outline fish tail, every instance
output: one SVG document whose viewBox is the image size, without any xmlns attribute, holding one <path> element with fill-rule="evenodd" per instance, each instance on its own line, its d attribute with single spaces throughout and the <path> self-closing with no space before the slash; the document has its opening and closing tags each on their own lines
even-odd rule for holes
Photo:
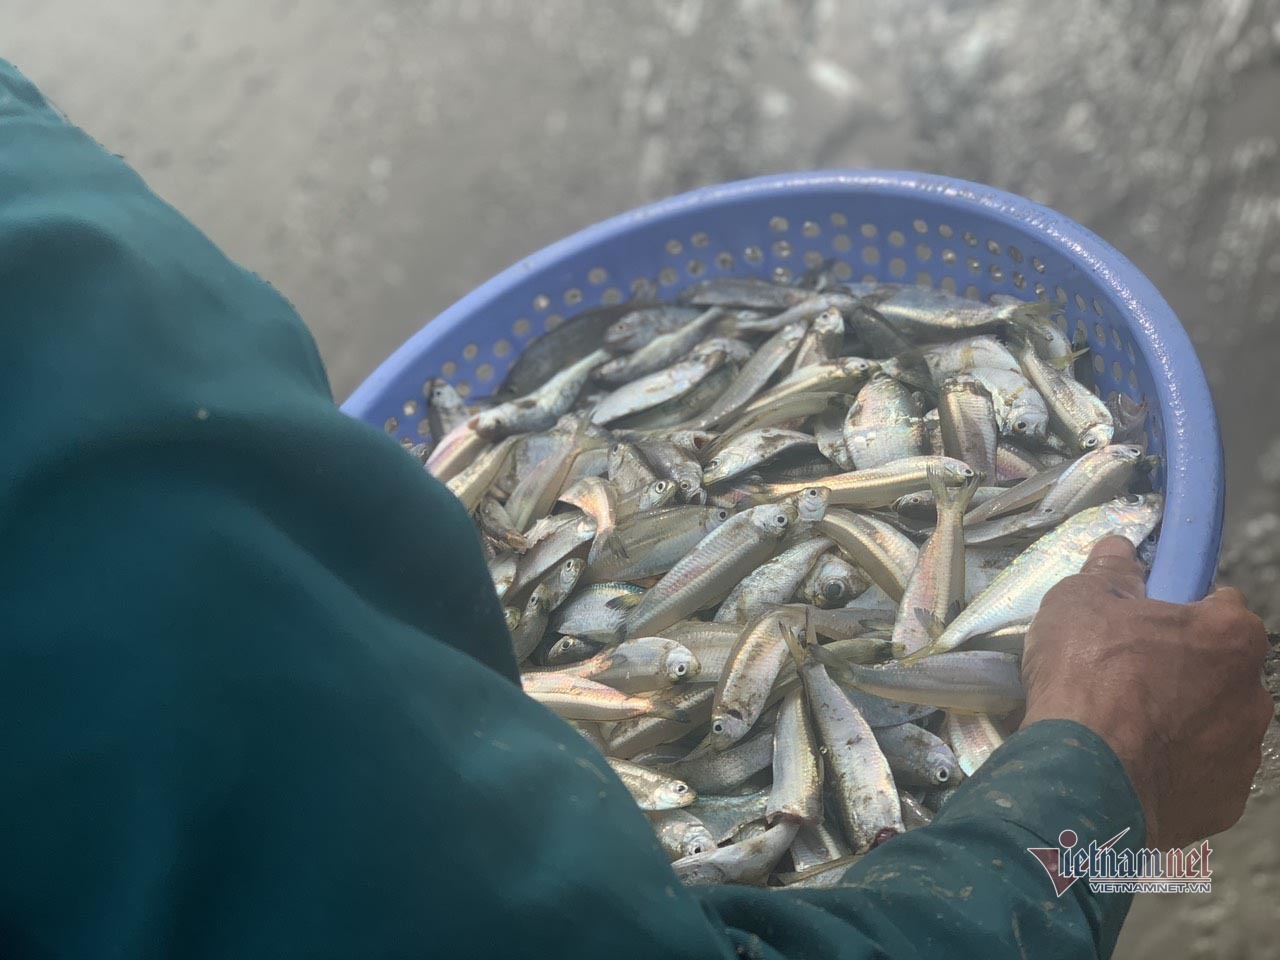
<svg viewBox="0 0 1280 960">
<path fill-rule="evenodd" d="M 962 516 L 966 511 L 979 485 L 984 478 L 977 472 L 958 485 L 948 483 L 946 473 L 938 467 L 931 466 L 927 468 L 926 475 L 937 505 L 937 509 L 940 514 L 945 510 L 958 512 Z"/>
</svg>

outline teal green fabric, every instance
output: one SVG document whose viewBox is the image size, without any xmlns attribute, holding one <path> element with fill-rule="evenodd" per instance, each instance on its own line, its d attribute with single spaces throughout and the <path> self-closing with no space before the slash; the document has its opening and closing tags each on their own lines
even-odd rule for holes
<svg viewBox="0 0 1280 960">
<path fill-rule="evenodd" d="M 804 892 L 681 888 L 625 790 L 583 738 L 520 693 L 500 613 L 470 521 L 455 501 L 389 438 L 338 413 L 312 339 L 286 301 L 267 284 L 234 265 L 118 160 L 60 117 L 16 70 L 0 61 L 0 770 L 0 956 L 11 958 L 565 957 L 582 958 L 1108 956 L 1129 898 L 1093 895 L 1080 883 L 1059 900 L 1026 846 L 1050 845 L 1065 826 L 1102 840 L 1130 825 L 1133 843 L 1143 835 L 1142 814 L 1119 761 L 1092 732 L 1070 723 L 1041 723 L 1013 737 L 927 827 L 890 841 L 850 871 L 842 888 Z"/>
</svg>

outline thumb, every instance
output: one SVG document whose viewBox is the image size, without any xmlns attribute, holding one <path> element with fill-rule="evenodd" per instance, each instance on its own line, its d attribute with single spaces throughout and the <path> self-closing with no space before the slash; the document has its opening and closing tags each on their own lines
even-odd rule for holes
<svg viewBox="0 0 1280 960">
<path fill-rule="evenodd" d="M 1146 596 L 1144 571 L 1136 556 L 1136 550 L 1129 540 L 1120 536 L 1107 536 L 1094 546 L 1080 573 L 1097 577 L 1105 583 L 1107 588 L 1113 595 L 1128 599 L 1140 599 Z"/>
</svg>

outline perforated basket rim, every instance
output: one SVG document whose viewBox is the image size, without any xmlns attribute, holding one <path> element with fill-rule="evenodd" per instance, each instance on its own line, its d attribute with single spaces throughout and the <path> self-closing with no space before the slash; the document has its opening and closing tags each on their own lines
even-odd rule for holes
<svg viewBox="0 0 1280 960">
<path fill-rule="evenodd" d="M 595 246 L 622 238 L 637 227 L 744 200 L 776 201 L 783 212 L 788 198 L 845 193 L 924 200 L 963 215 L 979 212 L 1031 235 L 1056 251 L 1108 291 L 1118 317 L 1134 334 L 1134 344 L 1152 378 L 1165 438 L 1165 511 L 1161 535 L 1149 583 L 1150 596 L 1181 603 L 1202 597 L 1212 585 L 1219 556 L 1224 505 L 1223 457 L 1217 419 L 1206 378 L 1191 341 L 1172 309 L 1151 283 L 1126 257 L 1091 231 L 1054 210 L 1005 191 L 960 179 L 906 171 L 872 170 L 831 170 L 771 175 L 701 188 L 628 211 L 586 228 L 523 259 L 465 295 L 410 337 L 351 394 L 341 409 L 349 415 L 369 422 L 388 389 L 423 362 L 448 333 L 484 311 L 532 274 L 587 255 Z"/>
</svg>

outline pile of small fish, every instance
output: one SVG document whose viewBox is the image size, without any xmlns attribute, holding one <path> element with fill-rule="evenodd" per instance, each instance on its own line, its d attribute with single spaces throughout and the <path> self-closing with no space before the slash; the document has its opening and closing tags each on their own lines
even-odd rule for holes
<svg viewBox="0 0 1280 960">
<path fill-rule="evenodd" d="M 658 841 L 683 881 L 817 886 L 835 884 L 855 858 L 900 832 L 924 823 L 1000 743 L 1024 701 L 1018 664 L 1023 636 L 1047 589 L 1080 568 L 1093 543 L 1115 533 L 1150 551 L 1163 504 L 1148 479 L 1156 459 L 1145 455 L 1145 407 L 1120 396 L 1104 403 L 1090 388 L 1091 366 L 1054 321 L 1055 304 L 1004 299 L 985 304 L 915 285 L 836 285 L 820 272 L 795 286 L 739 277 L 699 281 L 675 302 L 634 303 L 586 312 L 529 346 L 494 397 L 470 406 L 443 380 L 431 384 L 428 415 L 438 444 L 414 452 L 475 516 L 527 693 L 567 720 L 602 752 L 653 824 Z"/>
</svg>

